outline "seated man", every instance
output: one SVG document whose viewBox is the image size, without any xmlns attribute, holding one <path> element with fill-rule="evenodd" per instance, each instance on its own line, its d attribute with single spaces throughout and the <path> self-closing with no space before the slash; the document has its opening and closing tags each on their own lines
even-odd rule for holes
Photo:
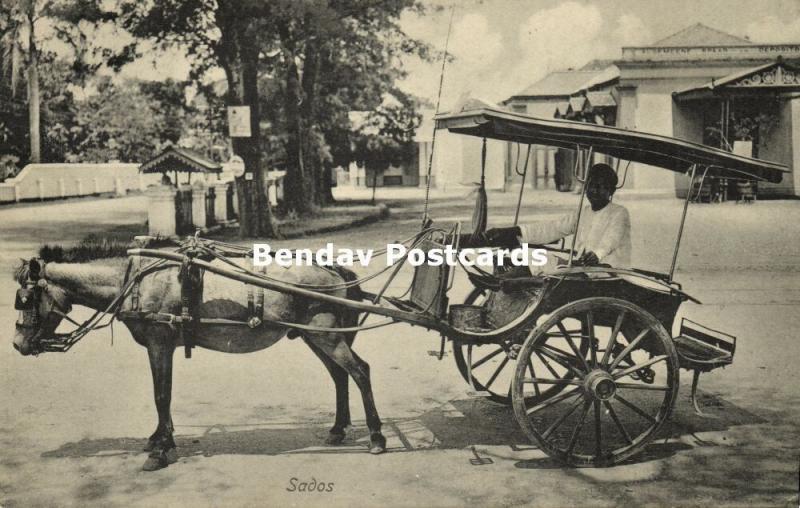
<svg viewBox="0 0 800 508">
<path fill-rule="evenodd" d="M 608 164 L 601 163 L 593 165 L 588 174 L 586 193 L 589 205 L 582 210 L 579 225 L 577 212 L 567 215 L 555 220 L 533 222 L 519 226 L 491 229 L 486 232 L 484 244 L 492 246 L 515 246 L 521 243 L 527 243 L 531 245 L 551 243 L 572 234 L 578 229 L 575 249 L 578 262 L 583 265 L 606 264 L 621 268 L 630 266 L 631 245 L 630 236 L 630 221 L 627 209 L 611 202 L 618 179 L 613 169 Z"/>
<path fill-rule="evenodd" d="M 620 268 L 629 266 L 631 250 L 629 213 L 623 206 L 611 203 L 611 199 L 616 189 L 617 175 L 609 165 L 600 163 L 590 169 L 586 185 L 586 196 L 590 204 L 582 210 L 579 226 L 576 212 L 554 220 L 534 222 L 519 226 L 491 229 L 478 238 L 468 237 L 464 246 L 487 246 L 516 247 L 521 243 L 540 245 L 553 242 L 577 232 L 575 247 L 577 264 L 586 265 L 606 264 Z M 486 303 L 489 326 L 498 327 L 510 322 L 523 312 L 537 291 L 501 291 L 492 292 Z M 527 267 L 517 267 L 506 272 L 505 276 L 516 277 L 531 276 Z"/>
</svg>

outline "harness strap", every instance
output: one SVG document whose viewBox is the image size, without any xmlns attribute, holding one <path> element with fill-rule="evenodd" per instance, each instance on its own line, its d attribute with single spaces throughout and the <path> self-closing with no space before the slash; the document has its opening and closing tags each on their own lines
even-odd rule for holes
<svg viewBox="0 0 800 508">
<path fill-rule="evenodd" d="M 147 320 L 170 325 L 170 326 L 177 325 L 193 321 L 192 317 L 159 312 L 139 311 L 121 311 L 117 314 L 121 320 Z"/>
</svg>

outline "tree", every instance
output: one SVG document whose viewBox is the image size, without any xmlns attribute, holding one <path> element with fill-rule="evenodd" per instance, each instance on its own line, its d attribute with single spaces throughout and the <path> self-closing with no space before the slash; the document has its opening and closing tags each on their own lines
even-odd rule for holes
<svg viewBox="0 0 800 508">
<path fill-rule="evenodd" d="M 287 209 L 303 214 L 332 200 L 330 189 L 330 174 L 333 166 L 348 159 L 351 126 L 348 117 L 350 111 L 365 111 L 377 108 L 398 79 L 404 75 L 399 58 L 401 54 L 414 53 L 426 59 L 429 55 L 429 47 L 406 36 L 399 26 L 399 17 L 405 10 L 422 8 L 413 0 L 355 0 L 348 2 L 308 0 L 299 2 L 277 2 L 271 20 L 279 39 L 273 58 L 264 60 L 265 72 L 283 84 L 277 89 L 282 92 L 281 119 L 272 123 L 282 127 L 285 135 Z"/>
<path fill-rule="evenodd" d="M 12 56 L 12 68 L 11 88 L 13 97 L 21 69 L 25 71 L 28 105 L 28 117 L 30 148 L 29 158 L 30 162 L 41 162 L 41 121 L 40 64 L 47 58 L 52 58 L 43 47 L 53 35 L 73 46 L 74 52 L 73 65 L 76 70 L 86 63 L 85 57 L 97 50 L 89 42 L 86 32 L 100 23 L 112 19 L 112 15 L 104 10 L 92 0 L 0 0 L 0 45 L 10 49 Z M 42 33 L 41 26 L 45 20 L 50 24 L 52 35 Z M 83 71 L 88 72 L 91 68 L 87 66 Z M 17 68 L 18 61 L 22 69 Z"/>
<path fill-rule="evenodd" d="M 177 45 L 184 48 L 194 64 L 193 77 L 198 78 L 211 67 L 218 66 L 224 70 L 227 82 L 226 105 L 231 106 L 244 105 L 250 108 L 251 138 L 233 138 L 233 151 L 244 159 L 246 171 L 253 179 L 242 177 L 236 179 L 240 220 L 240 235 L 244 237 L 275 236 L 276 228 L 273 223 L 266 192 L 259 142 L 260 136 L 260 115 L 258 97 L 258 66 L 262 48 L 269 44 L 264 38 L 270 34 L 265 29 L 271 16 L 272 4 L 255 0 L 167 0 L 143 3 L 131 0 L 121 0 L 121 24 L 139 39 L 153 40 L 162 45 Z"/>
<path fill-rule="evenodd" d="M 119 160 L 125 162 L 141 162 L 151 157 L 168 143 L 177 144 L 184 133 L 184 118 L 190 113 L 184 102 L 181 83 L 169 82 L 159 83 L 131 81 L 116 83 L 107 76 L 96 79 L 97 92 L 76 104 L 76 125 L 71 131 L 73 135 L 69 140 L 70 149 L 66 157 L 69 160 L 77 160 L 89 162 L 106 162 L 110 160 Z M 124 116 L 118 113 L 124 111 Z"/>
</svg>

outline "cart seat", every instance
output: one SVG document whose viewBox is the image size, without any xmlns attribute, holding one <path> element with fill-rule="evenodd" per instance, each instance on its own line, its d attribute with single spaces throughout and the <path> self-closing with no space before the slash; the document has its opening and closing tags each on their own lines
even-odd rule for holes
<svg viewBox="0 0 800 508">
<path fill-rule="evenodd" d="M 449 267 L 447 263 L 436 266 L 427 263 L 423 263 L 415 268 L 411 286 L 410 303 L 423 312 L 439 317 L 444 317 L 447 309 L 447 293 L 449 278 Z M 426 239 L 421 241 L 417 247 L 425 251 L 433 249 L 444 249 L 445 245 L 430 239 Z"/>
</svg>

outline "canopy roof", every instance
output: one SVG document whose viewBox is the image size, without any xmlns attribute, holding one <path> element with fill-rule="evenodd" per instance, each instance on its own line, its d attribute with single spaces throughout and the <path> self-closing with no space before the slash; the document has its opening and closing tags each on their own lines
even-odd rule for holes
<svg viewBox="0 0 800 508">
<path fill-rule="evenodd" d="M 651 165 L 683 173 L 689 171 L 696 163 L 699 172 L 707 171 L 706 175 L 749 180 L 755 180 L 779 183 L 788 168 L 782 164 L 748 158 L 703 145 L 664 136 L 612 127 L 565 120 L 542 119 L 489 106 L 484 102 L 472 101 L 464 104 L 454 113 L 444 113 L 436 116 L 437 128 L 443 128 L 455 133 L 529 144 L 538 144 L 573 149 L 577 146 L 592 147 L 594 151 L 622 159 Z"/>
<path fill-rule="evenodd" d="M 139 171 L 143 173 L 157 173 L 170 171 L 187 172 L 209 172 L 220 173 L 222 170 L 222 166 L 215 162 L 211 161 L 196 153 L 187 149 L 178 147 L 174 145 L 168 146 L 158 154 L 149 160 L 141 164 Z"/>
</svg>

